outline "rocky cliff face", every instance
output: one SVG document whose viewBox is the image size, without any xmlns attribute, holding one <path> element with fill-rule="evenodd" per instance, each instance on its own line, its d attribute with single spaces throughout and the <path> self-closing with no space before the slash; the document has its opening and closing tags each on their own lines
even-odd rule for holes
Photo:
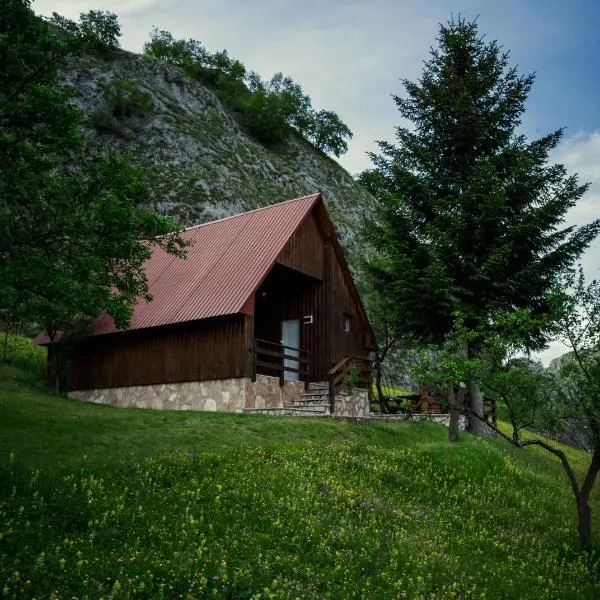
<svg viewBox="0 0 600 600">
<path fill-rule="evenodd" d="M 90 56 L 72 60 L 61 74 L 64 82 L 73 86 L 77 93 L 75 101 L 86 113 L 85 135 L 89 143 L 97 147 L 116 148 L 132 152 L 136 160 L 148 167 L 151 179 L 151 194 L 148 203 L 160 212 L 175 216 L 186 226 L 219 218 L 279 201 L 321 191 L 343 240 L 348 245 L 352 238 L 352 225 L 370 208 L 371 198 L 340 165 L 299 137 L 291 137 L 286 143 L 274 148 L 268 148 L 255 141 L 244 132 L 231 112 L 227 110 L 211 90 L 178 70 L 139 55 L 118 51 L 109 60 Z"/>
</svg>

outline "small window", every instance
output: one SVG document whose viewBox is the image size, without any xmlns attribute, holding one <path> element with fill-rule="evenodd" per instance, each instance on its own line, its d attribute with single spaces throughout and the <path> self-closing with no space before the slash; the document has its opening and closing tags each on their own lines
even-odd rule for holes
<svg viewBox="0 0 600 600">
<path fill-rule="evenodd" d="M 345 313 L 343 315 L 343 328 L 344 332 L 349 333 L 350 331 L 350 327 L 351 317 L 349 314 Z"/>
</svg>

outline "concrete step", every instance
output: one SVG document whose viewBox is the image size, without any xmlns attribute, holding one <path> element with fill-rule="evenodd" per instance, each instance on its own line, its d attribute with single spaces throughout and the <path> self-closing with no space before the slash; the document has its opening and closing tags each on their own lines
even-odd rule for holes
<svg viewBox="0 0 600 600">
<path fill-rule="evenodd" d="M 328 383 L 326 382 L 310 382 L 309 385 L 309 391 L 314 391 L 323 390 L 328 391 L 329 387 Z"/>
<path fill-rule="evenodd" d="M 292 406 L 304 406 L 308 407 L 321 406 L 329 406 L 329 400 L 326 398 L 320 398 L 316 399 L 310 398 L 304 398 L 300 397 L 302 398 L 297 398 L 293 400 Z"/>
<path fill-rule="evenodd" d="M 328 393 L 316 393 L 304 393 L 297 399 L 300 400 L 318 402 L 322 402 L 328 399 Z"/>
<path fill-rule="evenodd" d="M 284 408 L 289 409 L 298 410 L 302 410 L 306 412 L 318 412 L 320 413 L 329 412 L 329 403 L 317 403 L 303 404 L 295 402 L 290 405 L 284 405 Z"/>
<path fill-rule="evenodd" d="M 321 417 L 330 417 L 329 410 L 326 411 L 309 409 L 305 407 L 286 406 L 282 408 L 244 408 L 243 412 L 247 414 L 264 414 L 274 416 L 298 416 Z"/>
</svg>

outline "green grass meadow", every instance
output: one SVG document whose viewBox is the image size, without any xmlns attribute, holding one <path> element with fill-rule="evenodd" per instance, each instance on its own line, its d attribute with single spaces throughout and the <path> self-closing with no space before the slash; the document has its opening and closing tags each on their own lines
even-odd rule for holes
<svg viewBox="0 0 600 600">
<path fill-rule="evenodd" d="M 539 452 L 513 449 L 499 440 L 482 440 L 463 434 L 458 444 L 448 444 L 444 427 L 426 423 L 362 423 L 335 420 L 117 409 L 76 402 L 46 392 L 33 365 L 14 360 L 0 367 L 0 598 L 77 599 L 115 598 L 324 599 L 432 599 L 437 598 L 538 599 L 600 599 L 600 555 L 588 556 L 577 551 L 575 508 L 560 464 Z M 581 470 L 590 457 L 572 449 L 568 451 Z M 600 511 L 600 495 L 596 489 L 593 499 L 594 516 Z"/>
</svg>

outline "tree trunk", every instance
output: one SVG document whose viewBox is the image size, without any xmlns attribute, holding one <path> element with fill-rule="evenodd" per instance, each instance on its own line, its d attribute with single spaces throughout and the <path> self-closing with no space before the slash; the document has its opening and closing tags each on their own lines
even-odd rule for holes
<svg viewBox="0 0 600 600">
<path fill-rule="evenodd" d="M 470 432 L 476 435 L 489 435 L 490 431 L 483 419 L 484 417 L 484 405 L 483 396 L 477 385 L 473 382 L 470 382 L 469 387 L 469 406 L 468 423 Z"/>
<path fill-rule="evenodd" d="M 448 389 L 448 402 L 450 411 L 449 434 L 448 438 L 450 442 L 454 442 L 458 441 L 459 435 L 459 409 L 453 384 L 451 383 Z"/>
<path fill-rule="evenodd" d="M 581 550 L 591 553 L 592 547 L 591 520 L 591 508 L 588 502 L 588 498 L 580 493 L 577 497 L 578 525 L 579 542 Z"/>
<path fill-rule="evenodd" d="M 8 324 L 5 331 L 4 341 L 3 354 L 3 362 L 6 362 L 7 354 L 7 349 L 8 339 L 9 329 Z"/>
<path fill-rule="evenodd" d="M 578 493 L 574 490 L 576 498 L 578 514 L 578 526 L 579 540 L 581 549 L 588 552 L 592 551 L 591 512 L 591 508 L 589 504 L 589 499 L 597 476 L 600 471 L 600 441 L 596 436 L 595 443 L 595 447 L 591 462 L 587 472 L 582 486 Z"/>
<path fill-rule="evenodd" d="M 478 386 L 470 373 L 468 383 L 468 400 L 467 423 L 468 430 L 475 435 L 491 435 L 493 431 L 485 424 L 484 401 L 483 396 Z M 464 350 L 468 359 L 478 359 L 481 355 L 481 342 L 473 341 L 467 343 Z"/>
<path fill-rule="evenodd" d="M 382 365 L 380 362 L 376 367 L 376 387 L 380 405 L 382 413 L 388 414 L 390 412 L 389 405 L 386 398 L 384 397 L 381 384 L 382 374 L 381 369 Z"/>
</svg>

